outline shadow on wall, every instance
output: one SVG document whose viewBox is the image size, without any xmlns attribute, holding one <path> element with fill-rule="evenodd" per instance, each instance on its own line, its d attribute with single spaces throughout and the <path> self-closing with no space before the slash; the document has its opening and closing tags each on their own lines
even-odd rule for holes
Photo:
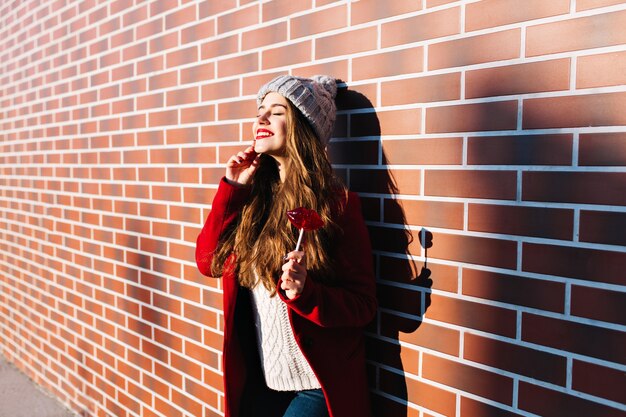
<svg viewBox="0 0 626 417">
<path fill-rule="evenodd" d="M 418 366 L 417 353 L 413 351 L 413 355 L 404 353 L 399 343 L 400 333 L 412 333 L 418 330 L 423 315 L 430 304 L 431 273 L 425 260 L 420 271 L 416 262 L 412 260 L 410 250 L 415 240 L 412 232 L 407 227 L 403 209 L 394 198 L 400 193 L 393 176 L 387 168 L 387 160 L 382 149 L 380 125 L 372 103 L 365 95 L 345 87 L 338 90 L 337 99 L 338 110 L 351 113 L 338 116 L 334 137 L 349 137 L 350 141 L 335 140 L 329 147 L 329 154 L 337 173 L 344 178 L 350 189 L 361 194 L 362 209 L 365 220 L 370 223 L 369 229 L 374 255 L 380 310 L 376 320 L 368 327 L 367 353 L 374 416 L 403 417 L 407 415 L 408 393 L 404 369 L 410 372 Z M 432 245 L 432 234 L 423 228 L 418 234 L 418 242 L 424 250 L 424 256 Z M 394 312 L 400 312 L 404 316 L 397 316 Z M 391 228 L 386 222 L 393 222 Z"/>
</svg>

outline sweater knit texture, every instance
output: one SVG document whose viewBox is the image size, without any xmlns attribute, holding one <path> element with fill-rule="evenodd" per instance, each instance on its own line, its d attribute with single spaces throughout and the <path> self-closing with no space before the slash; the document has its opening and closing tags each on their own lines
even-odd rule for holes
<svg viewBox="0 0 626 417">
<path fill-rule="evenodd" d="M 270 293 L 262 284 L 258 283 L 251 292 L 254 312 L 257 341 L 259 347 L 260 357 L 266 384 L 270 388 L 277 391 L 297 391 L 320 388 L 321 387 L 314 373 L 300 349 L 296 341 L 289 321 L 288 308 L 284 302 L 278 296 L 270 297 Z"/>
</svg>

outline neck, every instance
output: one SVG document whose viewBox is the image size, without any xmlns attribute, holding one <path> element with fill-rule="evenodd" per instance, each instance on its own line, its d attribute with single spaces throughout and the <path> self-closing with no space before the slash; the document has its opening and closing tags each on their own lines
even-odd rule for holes
<svg viewBox="0 0 626 417">
<path fill-rule="evenodd" d="M 278 169 L 281 182 L 284 183 L 286 178 L 287 172 L 287 159 L 286 157 L 282 157 L 272 156 L 276 161 Z"/>
</svg>

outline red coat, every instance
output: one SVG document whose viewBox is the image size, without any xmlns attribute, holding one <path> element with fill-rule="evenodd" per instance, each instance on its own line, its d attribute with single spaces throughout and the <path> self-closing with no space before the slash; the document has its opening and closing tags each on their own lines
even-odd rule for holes
<svg viewBox="0 0 626 417">
<path fill-rule="evenodd" d="M 324 392 L 331 417 L 366 417 L 371 415 L 365 363 L 365 353 L 363 329 L 373 318 L 377 307 L 370 243 L 368 233 L 362 217 L 358 196 L 350 192 L 341 215 L 335 221 L 343 232 L 338 237 L 337 251 L 334 255 L 338 261 L 339 286 L 330 287 L 308 279 L 301 294 L 289 301 L 279 290 L 279 295 L 289 308 L 289 317 L 296 341 L 319 381 Z M 240 291 L 233 267 L 225 267 L 223 272 L 224 330 L 223 362 L 226 417 L 238 417 L 240 404 L 247 384 L 261 384 L 262 379 L 247 291 Z M 232 186 L 222 179 L 213 202 L 212 209 L 197 240 L 196 259 L 199 270 L 207 276 L 211 276 L 211 261 L 221 233 L 237 216 L 249 197 L 249 189 Z M 227 264 L 234 260 L 234 255 L 230 255 Z"/>
</svg>

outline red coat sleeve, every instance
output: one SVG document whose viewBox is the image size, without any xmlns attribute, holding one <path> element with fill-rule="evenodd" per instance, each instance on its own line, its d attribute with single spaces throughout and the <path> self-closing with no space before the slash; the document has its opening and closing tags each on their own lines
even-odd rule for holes
<svg viewBox="0 0 626 417">
<path fill-rule="evenodd" d="M 346 206 L 337 223 L 342 230 L 335 255 L 337 259 L 337 286 L 329 286 L 316 282 L 312 279 L 307 279 L 302 293 L 290 301 L 282 291 L 277 292 L 282 300 L 297 314 L 323 327 L 362 327 L 368 324 L 373 318 L 377 308 L 376 291 L 370 240 L 362 215 L 359 197 L 354 193 L 350 192 Z"/>
<path fill-rule="evenodd" d="M 236 218 L 250 194 L 250 189 L 247 187 L 238 187 L 229 183 L 223 178 L 220 182 L 217 192 L 212 203 L 211 210 L 203 227 L 197 239 L 195 256 L 197 265 L 201 273 L 208 276 L 212 276 L 211 265 L 214 253 L 222 233 Z"/>
</svg>

